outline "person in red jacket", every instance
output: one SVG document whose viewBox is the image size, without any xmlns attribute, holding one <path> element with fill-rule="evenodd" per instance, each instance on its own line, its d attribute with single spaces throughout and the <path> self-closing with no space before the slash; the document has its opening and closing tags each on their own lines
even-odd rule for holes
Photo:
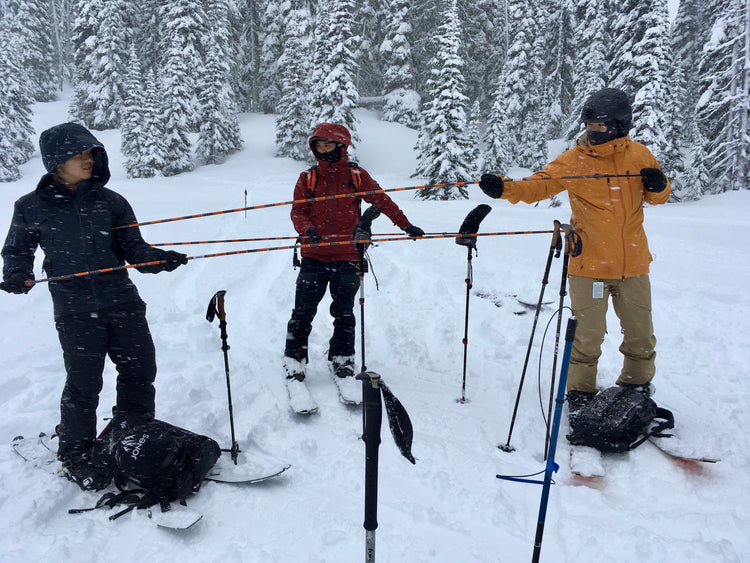
<svg viewBox="0 0 750 563">
<path fill-rule="evenodd" d="M 483 174 L 479 186 L 489 197 L 506 199 L 514 204 L 520 202 L 533 203 L 567 190 L 572 213 L 570 222 L 582 238 L 582 253 L 570 260 L 569 281 L 571 306 L 578 323 L 572 350 L 568 374 L 567 395 L 571 426 L 575 423 L 576 414 L 597 392 L 597 365 L 606 331 L 607 304 L 610 296 L 621 326 L 623 338 L 620 350 L 624 357 L 623 366 L 616 383 L 650 395 L 653 389 L 650 383 L 655 373 L 655 338 L 652 325 L 649 265 L 652 259 L 643 225 L 643 202 L 653 205 L 666 203 L 671 192 L 670 183 L 649 149 L 627 136 L 632 122 L 632 105 L 626 93 L 618 89 L 606 88 L 592 94 L 584 103 L 581 118 L 586 128 L 573 149 L 567 151 L 531 177 L 539 180 L 505 183 L 499 174 Z M 599 174 L 599 178 L 560 180 L 550 179 L 562 176 L 593 176 Z M 616 177 L 626 173 L 637 177 Z"/>
<path fill-rule="evenodd" d="M 352 137 L 345 126 L 323 122 L 314 129 L 308 143 L 318 165 L 301 174 L 295 186 L 291 218 L 295 229 L 302 237 L 303 244 L 324 241 L 340 242 L 352 236 L 360 217 L 359 200 L 375 205 L 399 227 L 412 237 L 424 236 L 424 231 L 412 224 L 390 197 L 383 193 L 338 198 L 312 202 L 300 200 L 341 194 L 362 193 L 381 189 L 367 171 L 350 162 L 346 153 Z M 355 327 L 354 300 L 359 287 L 359 254 L 353 241 L 351 244 L 301 248 L 301 266 L 296 285 L 295 305 L 288 323 L 284 356 L 284 366 L 288 384 L 304 383 L 308 358 L 308 339 L 317 308 L 328 287 L 332 298 L 330 312 L 333 318 L 333 334 L 329 342 L 328 357 L 331 369 L 337 380 L 346 378 L 354 380 Z"/>
</svg>

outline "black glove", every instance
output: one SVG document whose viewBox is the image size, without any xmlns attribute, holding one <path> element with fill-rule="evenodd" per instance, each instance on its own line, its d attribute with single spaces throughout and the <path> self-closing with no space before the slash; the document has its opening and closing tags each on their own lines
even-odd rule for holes
<svg viewBox="0 0 750 563">
<path fill-rule="evenodd" d="M 504 183 L 503 179 L 499 174 L 491 173 L 482 174 L 479 184 L 480 189 L 488 196 L 496 199 L 502 196 L 504 188 Z"/>
<path fill-rule="evenodd" d="M 418 237 L 421 237 L 425 235 L 425 232 L 420 228 L 414 225 L 410 225 L 403 229 L 409 236 L 415 239 Z"/>
<path fill-rule="evenodd" d="M 27 294 L 34 285 L 34 279 L 33 274 L 29 276 L 22 273 L 12 274 L 6 281 L 0 283 L 0 289 L 9 293 L 18 294 Z M 31 281 L 30 285 L 25 285 L 26 279 Z"/>
<path fill-rule="evenodd" d="M 316 234 L 317 231 L 315 226 L 311 226 L 305 232 L 304 236 L 307 240 L 303 242 L 312 243 L 316 243 L 321 241 L 322 237 Z"/>
<path fill-rule="evenodd" d="M 170 272 L 174 270 L 180 266 L 188 263 L 188 259 L 187 255 L 180 253 L 176 251 L 171 250 L 164 253 L 163 258 L 166 262 L 164 266 L 164 270 Z"/>
<path fill-rule="evenodd" d="M 643 168 L 640 172 L 644 188 L 649 192 L 658 193 L 662 192 L 666 188 L 667 182 L 667 178 L 661 170 L 657 168 Z"/>
</svg>

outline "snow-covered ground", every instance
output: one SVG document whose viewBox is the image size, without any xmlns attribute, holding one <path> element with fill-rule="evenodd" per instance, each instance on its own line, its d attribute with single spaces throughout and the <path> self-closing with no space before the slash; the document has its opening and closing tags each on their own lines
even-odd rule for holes
<svg viewBox="0 0 750 563">
<path fill-rule="evenodd" d="M 158 354 L 157 417 L 229 443 L 229 421 L 219 329 L 204 318 L 214 292 L 225 288 L 235 425 L 241 445 L 259 447 L 288 460 L 293 467 L 278 479 L 244 487 L 208 482 L 188 504 L 205 515 L 202 522 L 186 532 L 166 532 L 135 513 L 110 523 L 106 509 L 70 516 L 66 509 L 92 505 L 100 497 L 23 463 L 8 446 L 13 437 L 54 429 L 64 372 L 47 289 L 41 284 L 24 297 L 0 293 L 0 349 L 3 367 L 0 387 L 0 451 L 0 561 L 158 561 L 347 562 L 363 560 L 364 451 L 361 412 L 340 405 L 326 366 L 325 351 L 331 328 L 327 300 L 321 304 L 311 340 L 309 386 L 321 411 L 303 420 L 289 413 L 280 364 L 286 325 L 293 303 L 295 277 L 290 250 L 196 260 L 170 274 L 144 275 L 130 271 L 146 303 Z M 549 235 L 480 237 L 470 307 L 467 403 L 460 405 L 467 251 L 449 239 L 381 243 L 370 251 L 377 279 L 365 278 L 365 319 L 368 368 L 380 373 L 408 410 L 413 421 L 415 466 L 400 457 L 384 422 L 380 461 L 377 561 L 516 562 L 531 559 L 542 487 L 499 480 L 495 474 L 518 475 L 542 471 L 545 429 L 540 404 L 547 405 L 555 320 L 550 325 L 538 370 L 539 344 L 558 300 L 561 260 L 555 260 L 537 333 L 509 454 L 495 447 L 506 440 L 533 317 L 513 296 L 536 304 L 550 241 Z M 653 253 L 652 280 L 658 357 L 655 399 L 702 432 L 695 437 L 722 462 L 693 471 L 674 463 L 649 444 L 605 460 L 607 475 L 597 489 L 573 484 L 563 426 L 556 457 L 561 466 L 550 493 L 541 559 L 548 562 L 750 561 L 750 437 L 750 345 L 750 266 L 746 240 L 750 227 L 750 190 L 706 197 L 701 201 L 646 209 L 646 228 Z M 96 132 L 109 151 L 112 173 L 109 186 L 129 198 L 140 221 L 244 207 L 246 190 L 249 205 L 289 200 L 303 163 L 273 157 L 274 117 L 246 114 L 241 121 L 245 148 L 220 166 L 206 166 L 178 177 L 129 180 L 123 171 L 118 131 Z M 494 207 L 482 224 L 482 232 L 550 229 L 554 219 L 569 220 L 567 201 L 558 209 L 490 200 L 474 185 L 467 201 L 423 202 L 411 190 L 391 194 L 412 221 L 429 232 L 456 231 L 467 213 L 481 202 Z M 150 243 L 293 235 L 288 206 L 147 226 L 142 233 Z M 414 185 L 416 132 L 360 112 L 358 161 L 386 188 Z M 15 199 L 34 188 L 43 168 L 38 154 L 25 167 L 22 181 L 0 185 L 0 231 L 4 238 Z M 613 316 L 600 365 L 600 385 L 612 385 L 620 368 L 618 323 Z M 35 105 L 36 132 L 66 119 L 66 102 Z M 114 400 L 114 370 L 108 363 L 100 406 L 101 425 Z M 191 256 L 276 243 L 180 247 Z M 396 232 L 386 217 L 375 222 L 375 232 Z"/>
</svg>

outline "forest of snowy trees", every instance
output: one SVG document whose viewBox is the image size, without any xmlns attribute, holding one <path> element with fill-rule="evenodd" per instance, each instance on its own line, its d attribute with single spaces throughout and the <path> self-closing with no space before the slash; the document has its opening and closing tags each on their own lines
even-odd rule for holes
<svg viewBox="0 0 750 563">
<path fill-rule="evenodd" d="M 352 131 L 354 152 L 358 140 L 355 108 L 366 107 L 379 112 L 380 118 L 418 129 L 416 176 L 434 184 L 476 179 L 481 170 L 505 171 L 511 167 L 538 169 L 547 161 L 547 141 L 561 139 L 571 142 L 582 130 L 579 118 L 582 101 L 592 92 L 608 85 L 626 90 L 634 100 L 633 138 L 649 146 L 673 182 L 673 200 L 698 199 L 703 194 L 748 188 L 750 129 L 750 0 L 680 0 L 677 16 L 670 22 L 666 0 L 0 0 L 0 182 L 19 179 L 19 165 L 31 158 L 38 133 L 30 128 L 31 103 L 55 100 L 65 88 L 71 88 L 70 118 L 96 130 L 120 128 L 128 173 L 134 177 L 178 174 L 205 163 L 218 163 L 241 146 L 238 119 L 240 112 L 263 112 L 277 116 L 276 154 L 302 160 L 308 157 L 306 139 L 315 124 L 324 120 L 344 124 Z M 465 197 L 464 190 L 423 190 L 423 198 L 446 199 Z"/>
</svg>

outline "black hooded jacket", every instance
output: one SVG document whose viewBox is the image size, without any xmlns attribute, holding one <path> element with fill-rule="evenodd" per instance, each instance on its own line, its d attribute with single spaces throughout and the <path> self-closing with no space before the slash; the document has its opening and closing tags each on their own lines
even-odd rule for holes
<svg viewBox="0 0 750 563">
<path fill-rule="evenodd" d="M 110 178 L 107 155 L 103 146 L 86 128 L 74 123 L 65 123 L 43 132 L 40 138 L 41 157 L 48 172 L 42 177 L 35 190 L 16 201 L 11 225 L 2 251 L 4 280 L 20 273 L 33 280 L 34 253 L 39 246 L 44 253 L 43 269 L 49 277 L 54 277 L 95 270 L 164 259 L 165 251 L 151 247 L 143 240 L 137 227 L 118 229 L 114 227 L 138 222 L 126 198 L 103 186 Z M 76 313 L 95 311 L 102 308 L 140 300 L 137 290 L 125 269 L 112 272 L 79 277 L 47 284 L 52 295 L 55 319 Z M 92 150 L 94 161 L 92 178 L 79 183 L 75 196 L 64 186 L 55 182 L 53 173 L 57 165 L 86 150 Z M 162 264 L 139 268 L 140 272 L 157 273 L 164 269 Z"/>
</svg>

